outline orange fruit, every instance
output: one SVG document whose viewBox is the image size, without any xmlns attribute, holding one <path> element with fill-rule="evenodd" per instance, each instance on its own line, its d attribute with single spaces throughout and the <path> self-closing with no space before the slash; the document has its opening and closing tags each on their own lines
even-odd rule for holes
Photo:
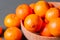
<svg viewBox="0 0 60 40">
<path fill-rule="evenodd" d="M 60 13 L 59 10 L 60 9 L 54 8 L 50 8 L 46 13 L 45 18 L 49 21 L 52 19 L 58 18 Z"/>
<path fill-rule="evenodd" d="M 30 14 L 30 15 L 26 17 L 24 21 L 24 25 L 26 29 L 32 32 L 37 32 L 41 29 L 42 23 L 42 19 L 38 16 L 35 14 Z"/>
<path fill-rule="evenodd" d="M 22 34 L 21 30 L 16 27 L 9 27 L 11 28 L 7 28 L 4 33 L 4 36 L 5 40 L 21 40 L 22 36 Z"/>
<path fill-rule="evenodd" d="M 0 27 L 0 36 L 2 34 L 3 30 L 1 26 Z"/>
<path fill-rule="evenodd" d="M 50 32 L 49 31 L 47 24 L 43 29 L 42 32 L 39 33 L 43 36 L 48 36 L 46 37 L 52 36 Z"/>
<path fill-rule="evenodd" d="M 11 13 L 7 15 L 6 14 L 4 21 L 4 25 L 7 27 L 19 27 L 20 25 L 20 20 L 15 14 Z"/>
<path fill-rule="evenodd" d="M 39 1 L 37 2 L 36 3 L 34 9 L 35 14 L 41 17 L 44 17 L 46 13 L 46 11 L 50 8 L 49 4 L 45 1 Z"/>
<path fill-rule="evenodd" d="M 33 13 L 33 12 L 29 5 L 25 4 L 20 4 L 22 5 L 17 6 L 16 11 L 16 15 L 22 20 L 24 20 L 26 16 L 32 13 Z"/>
<path fill-rule="evenodd" d="M 35 3 L 31 3 L 29 6 L 33 9 L 34 9 Z"/>
<path fill-rule="evenodd" d="M 60 37 L 60 18 L 56 18 L 56 19 L 51 20 L 48 25 L 48 28 L 51 34 L 56 37 Z"/>
</svg>

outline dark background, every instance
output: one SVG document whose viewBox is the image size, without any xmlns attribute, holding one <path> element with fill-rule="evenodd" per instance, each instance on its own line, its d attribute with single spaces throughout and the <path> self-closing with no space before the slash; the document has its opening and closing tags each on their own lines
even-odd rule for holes
<svg viewBox="0 0 60 40">
<path fill-rule="evenodd" d="M 4 17 L 9 13 L 15 13 L 15 10 L 18 5 L 24 3 L 30 4 L 30 3 L 38 1 L 39 0 L 0 0 L 0 25 L 4 28 L 2 29 L 6 29 L 3 22 L 4 22 Z M 60 0 L 45 0 L 48 1 L 52 1 L 59 2 Z M 23 40 L 25 40 L 24 38 Z M 4 39 L 3 38 L 3 40 L 4 40 Z"/>
</svg>

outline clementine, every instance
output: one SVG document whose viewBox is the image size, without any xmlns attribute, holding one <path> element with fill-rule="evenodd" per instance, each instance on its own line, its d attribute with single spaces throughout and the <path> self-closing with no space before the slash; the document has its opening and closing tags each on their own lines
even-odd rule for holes
<svg viewBox="0 0 60 40">
<path fill-rule="evenodd" d="M 37 2 L 36 3 L 34 9 L 35 14 L 41 17 L 44 17 L 47 11 L 50 7 L 48 3 L 49 2 L 43 1 L 39 1 Z"/>
<path fill-rule="evenodd" d="M 7 15 L 6 14 L 4 21 L 4 25 L 7 27 L 19 27 L 20 25 L 20 20 L 15 14 L 11 13 Z"/>
<path fill-rule="evenodd" d="M 60 9 L 54 8 L 50 8 L 47 12 L 45 16 L 45 18 L 49 21 L 52 19 L 58 18 L 60 13 L 59 10 Z"/>
<path fill-rule="evenodd" d="M 21 40 L 22 36 L 22 34 L 21 30 L 16 27 L 9 27 L 11 28 L 7 28 L 4 33 L 4 36 L 5 40 Z"/>
<path fill-rule="evenodd" d="M 42 25 L 42 19 L 38 16 L 35 14 L 31 14 L 27 16 L 24 21 L 24 25 L 26 29 L 32 32 L 36 32 L 40 30 Z"/>
</svg>

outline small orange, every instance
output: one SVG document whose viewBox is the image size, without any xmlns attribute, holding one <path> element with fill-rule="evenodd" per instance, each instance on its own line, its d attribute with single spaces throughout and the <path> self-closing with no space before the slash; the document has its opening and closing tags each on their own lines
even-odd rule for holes
<svg viewBox="0 0 60 40">
<path fill-rule="evenodd" d="M 56 37 L 60 37 L 60 18 L 56 18 L 56 19 L 51 20 L 48 25 L 48 28 L 51 34 Z"/>
<path fill-rule="evenodd" d="M 46 13 L 46 12 L 50 7 L 48 3 L 49 2 L 43 1 L 40 1 L 36 2 L 34 9 L 35 14 L 41 17 L 44 17 Z"/>
<path fill-rule="evenodd" d="M 35 3 L 31 3 L 29 6 L 33 9 L 34 9 Z"/>
<path fill-rule="evenodd" d="M 60 13 L 59 10 L 60 9 L 54 8 L 50 8 L 47 12 L 45 16 L 45 18 L 49 21 L 52 19 L 58 18 Z"/>
<path fill-rule="evenodd" d="M 4 36 L 5 40 L 21 40 L 22 36 L 22 34 L 21 30 L 16 27 L 9 27 L 11 28 L 7 28 L 4 33 Z"/>
<path fill-rule="evenodd" d="M 16 15 L 22 20 L 24 20 L 26 16 L 33 13 L 32 9 L 29 5 L 25 4 L 20 4 L 22 5 L 17 6 L 16 11 Z"/>
<path fill-rule="evenodd" d="M 24 21 L 24 25 L 26 29 L 32 32 L 36 32 L 40 30 L 42 25 L 42 19 L 38 16 L 35 14 L 30 14 L 30 15 L 26 17 Z"/>
<path fill-rule="evenodd" d="M 7 15 L 6 14 L 4 21 L 4 25 L 7 27 L 15 27 L 13 26 L 18 27 L 20 26 L 20 20 L 15 14 L 11 13 Z"/>
</svg>

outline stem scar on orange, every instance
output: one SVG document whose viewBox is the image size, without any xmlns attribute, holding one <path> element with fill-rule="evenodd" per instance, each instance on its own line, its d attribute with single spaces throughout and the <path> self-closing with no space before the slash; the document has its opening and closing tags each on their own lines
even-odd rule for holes
<svg viewBox="0 0 60 40">
<path fill-rule="evenodd" d="M 27 16 L 24 21 L 24 25 L 26 29 L 32 32 L 37 32 L 41 29 L 42 23 L 42 19 L 38 16 L 35 14 L 31 14 Z"/>
<path fill-rule="evenodd" d="M 24 20 L 26 16 L 33 13 L 32 9 L 29 5 L 25 4 L 20 4 L 22 5 L 17 6 L 16 11 L 16 15 L 22 20 Z"/>
</svg>

